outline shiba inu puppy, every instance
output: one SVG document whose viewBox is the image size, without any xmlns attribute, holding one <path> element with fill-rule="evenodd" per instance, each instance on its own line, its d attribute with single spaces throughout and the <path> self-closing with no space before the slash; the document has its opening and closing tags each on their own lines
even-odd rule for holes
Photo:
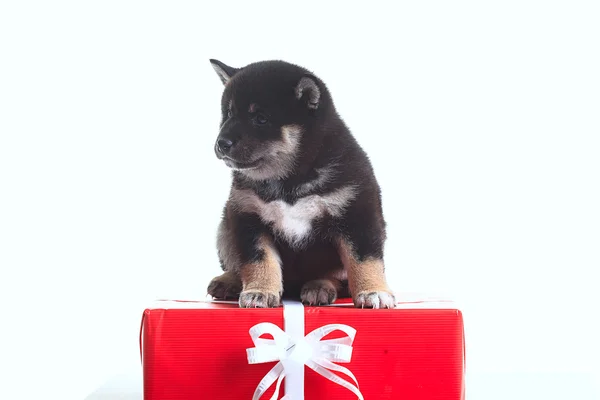
<svg viewBox="0 0 600 400">
<path fill-rule="evenodd" d="M 208 288 L 208 293 L 215 298 L 239 298 L 240 307 L 278 307 L 283 295 L 301 299 L 305 304 L 316 305 L 330 304 L 338 297 L 351 295 L 357 308 L 393 308 L 396 302 L 384 275 L 384 244 L 386 236 L 380 189 L 369 159 L 338 114 L 326 85 L 316 76 L 304 68 L 281 61 L 266 61 L 253 63 L 242 68 L 233 68 L 217 60 L 209 60 L 225 86 L 221 101 L 222 121 L 214 147 L 215 154 L 232 172 L 232 186 L 218 231 L 217 248 L 223 274 L 213 279 Z"/>
</svg>

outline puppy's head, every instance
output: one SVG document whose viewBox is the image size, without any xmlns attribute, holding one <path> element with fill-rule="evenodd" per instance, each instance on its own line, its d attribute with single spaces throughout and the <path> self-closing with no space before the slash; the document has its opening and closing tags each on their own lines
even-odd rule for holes
<svg viewBox="0 0 600 400">
<path fill-rule="evenodd" d="M 209 60 L 225 86 L 221 104 L 222 118 L 220 131 L 214 146 L 216 155 L 229 167 L 254 180 L 283 179 L 294 170 L 306 132 L 312 126 L 323 106 L 325 88 L 321 81 L 303 68 L 280 61 L 267 61 L 251 64 L 242 68 L 233 68 L 217 60 Z"/>
</svg>

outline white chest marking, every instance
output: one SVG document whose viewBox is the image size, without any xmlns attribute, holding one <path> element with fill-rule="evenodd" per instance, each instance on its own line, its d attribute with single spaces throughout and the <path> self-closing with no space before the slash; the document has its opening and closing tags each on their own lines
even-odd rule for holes
<svg viewBox="0 0 600 400">
<path fill-rule="evenodd" d="M 328 215 L 336 217 L 341 215 L 348 205 L 356 197 L 356 186 L 346 186 L 325 195 L 310 195 L 302 198 L 292 205 L 280 200 L 264 202 L 252 190 L 241 190 L 233 189 L 231 199 L 238 210 L 258 214 L 265 223 L 271 223 L 275 232 L 282 236 L 289 244 L 297 246 L 309 237 L 315 219 Z"/>
</svg>

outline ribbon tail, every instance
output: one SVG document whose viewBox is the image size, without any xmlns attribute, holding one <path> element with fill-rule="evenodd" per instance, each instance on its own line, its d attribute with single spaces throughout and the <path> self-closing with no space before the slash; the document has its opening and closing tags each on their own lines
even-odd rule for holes
<svg viewBox="0 0 600 400">
<path fill-rule="evenodd" d="M 278 384 L 276 388 L 276 395 L 278 395 L 279 386 L 283 378 L 282 375 L 284 375 L 284 370 L 283 365 L 279 362 L 265 375 L 258 385 L 253 395 L 252 400 L 259 400 L 262 396 L 275 381 L 278 380 Z M 273 398 L 276 399 L 276 397 Z"/>
<path fill-rule="evenodd" d="M 312 360 L 308 360 L 306 365 L 325 378 L 330 380 L 339 385 L 344 387 L 352 392 L 356 395 L 358 399 L 363 400 L 365 399 L 357 386 L 353 385 L 347 381 L 343 379 L 319 364 Z M 338 367 L 334 369 L 347 374 L 356 381 L 356 379 L 352 373 L 348 370 L 335 364 L 331 363 L 336 367 Z M 324 360 L 319 360 L 320 363 Z"/>
<path fill-rule="evenodd" d="M 277 378 L 277 382 L 274 394 L 273 395 L 270 400 L 277 400 L 277 399 L 279 395 L 280 386 L 282 381 L 285 376 L 285 371 L 283 370 L 280 374 L 278 380 Z M 285 398 L 287 396 L 284 396 L 284 400 Z"/>
</svg>

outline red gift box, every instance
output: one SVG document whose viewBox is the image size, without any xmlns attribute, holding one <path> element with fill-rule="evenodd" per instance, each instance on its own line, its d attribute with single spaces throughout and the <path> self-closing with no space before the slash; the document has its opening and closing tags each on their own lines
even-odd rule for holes
<svg viewBox="0 0 600 400">
<path fill-rule="evenodd" d="M 356 332 L 351 348 L 351 362 L 336 364 L 351 371 L 359 385 L 345 374 L 335 373 L 351 385 L 357 386 L 365 400 L 385 399 L 454 400 L 464 399 L 465 348 L 462 314 L 453 303 L 420 297 L 407 299 L 400 295 L 396 309 L 357 309 L 347 300 L 340 300 L 333 306 L 306 307 L 297 315 L 286 313 L 284 322 L 284 307 L 269 309 L 242 309 L 232 302 L 188 301 L 161 301 L 144 311 L 140 336 L 144 386 L 144 400 L 220 399 L 251 400 L 261 380 L 277 365 L 277 361 L 250 364 L 247 349 L 258 347 L 249 333 L 251 328 L 268 326 L 275 336 L 285 337 L 292 321 L 298 330 L 297 322 L 304 323 L 305 335 L 321 327 L 332 324 L 341 324 Z M 304 371 L 303 399 L 357 399 L 356 393 L 299 364 Z M 350 341 L 343 332 L 337 331 L 326 336 L 323 340 L 346 337 L 346 345 L 337 346 L 348 350 Z M 283 384 L 299 379 L 286 364 L 286 375 Z M 260 399 L 270 399 L 276 389 L 274 382 Z M 279 349 L 289 355 L 291 346 Z"/>
</svg>

